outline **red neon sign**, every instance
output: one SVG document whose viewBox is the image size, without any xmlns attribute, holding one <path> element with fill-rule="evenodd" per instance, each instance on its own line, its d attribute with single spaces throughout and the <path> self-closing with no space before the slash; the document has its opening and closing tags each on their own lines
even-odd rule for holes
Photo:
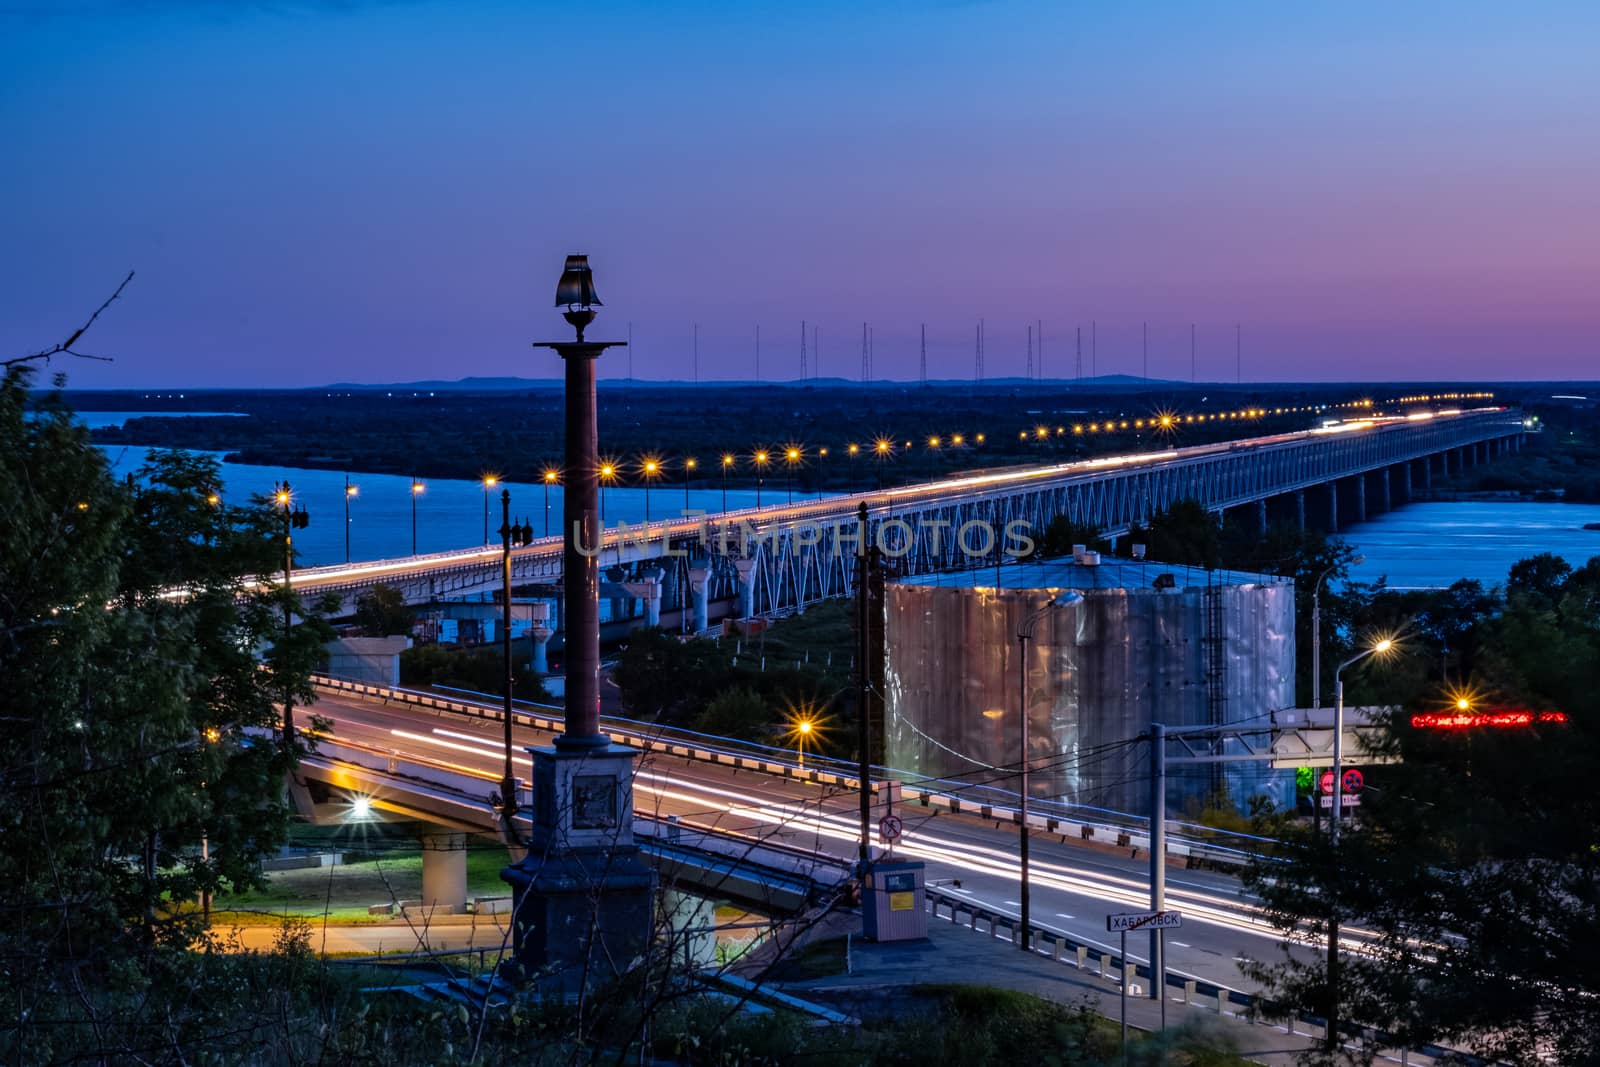
<svg viewBox="0 0 1600 1067">
<path fill-rule="evenodd" d="M 1521 709 L 1508 709 L 1482 712 L 1425 713 L 1413 715 L 1410 721 L 1413 728 L 1428 729 L 1511 728 L 1541 724 L 1564 725 L 1568 723 L 1568 715 L 1558 711 L 1536 711 Z"/>
</svg>

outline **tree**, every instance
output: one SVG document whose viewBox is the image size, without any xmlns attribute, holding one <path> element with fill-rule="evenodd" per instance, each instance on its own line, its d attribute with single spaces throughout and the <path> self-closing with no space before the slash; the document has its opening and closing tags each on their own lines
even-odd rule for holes
<svg viewBox="0 0 1600 1067">
<path fill-rule="evenodd" d="M 1075 544 L 1083 544 L 1089 549 L 1099 551 L 1110 551 L 1098 528 L 1088 525 L 1076 523 L 1063 515 L 1055 518 L 1049 523 L 1039 538 L 1036 552 L 1040 557 L 1050 558 L 1070 555 Z"/>
<path fill-rule="evenodd" d="M 726 737 L 765 742 L 769 741 L 773 726 L 771 714 L 766 702 L 750 687 L 737 686 L 726 690 L 714 697 L 693 721 L 693 728 L 703 733 Z"/>
<path fill-rule="evenodd" d="M 1222 523 L 1193 498 L 1174 502 L 1168 509 L 1153 516 L 1147 528 L 1129 530 L 1128 543 L 1141 542 L 1147 544 L 1147 557 L 1158 562 L 1206 567 L 1222 566 Z"/>
<path fill-rule="evenodd" d="M 309 700 L 309 676 L 327 628 L 270 579 L 282 547 L 268 508 L 223 504 L 218 464 L 212 459 L 160 451 L 126 484 L 112 479 L 103 456 L 53 393 L 34 400 L 29 367 L 17 364 L 0 379 L 0 775 L 8 801 L 0 827 L 0 880 L 8 889 L 7 907 L 0 910 L 0 943 L 8 959 L 0 990 L 28 1027 L 12 1039 L 22 1060 L 37 1060 L 86 1030 L 99 1048 L 118 1027 L 144 1027 L 140 1020 L 101 1012 L 132 991 L 188 997 L 191 991 L 163 985 L 201 929 L 196 913 L 174 905 L 223 884 L 241 888 L 256 881 L 259 858 L 285 840 L 289 811 L 283 797 L 284 775 L 301 750 L 278 743 L 280 695 Z M 285 634 L 281 609 L 286 602 L 306 620 Z"/>
<path fill-rule="evenodd" d="M 645 629 L 634 632 L 619 656 L 612 677 L 619 688 L 623 704 L 633 716 L 675 725 L 687 722 L 727 685 L 730 669 L 729 657 L 712 641 L 698 638 L 684 641 L 659 629 Z"/>
<path fill-rule="evenodd" d="M 364 635 L 374 637 L 411 634 L 416 612 L 405 601 L 403 592 L 394 587 L 380 583 L 358 597 L 354 619 Z"/>
<path fill-rule="evenodd" d="M 1326 837 L 1284 824 L 1284 853 L 1251 869 L 1248 879 L 1280 929 L 1325 930 L 1329 914 L 1373 933 L 1363 952 L 1344 954 L 1337 989 L 1341 1018 L 1383 1029 L 1410 1048 L 1431 1040 L 1509 1063 L 1595 1062 L 1600 1056 L 1600 849 L 1596 837 L 1600 808 L 1592 778 L 1600 755 L 1600 619 L 1593 610 L 1588 586 L 1600 572 L 1595 560 L 1575 573 L 1536 559 L 1515 566 L 1502 611 L 1477 617 L 1451 640 L 1469 653 L 1471 699 L 1480 708 L 1504 706 L 1563 711 L 1568 722 L 1512 728 L 1421 729 L 1402 714 L 1389 726 L 1387 743 L 1404 764 L 1375 779 L 1335 849 Z M 1302 954 L 1251 968 L 1273 996 L 1289 1007 L 1321 1012 L 1331 1003 L 1324 961 Z M 1413 660 L 1442 663 L 1426 629 L 1413 633 Z M 1447 704 L 1438 676 L 1429 695 L 1410 700 L 1410 710 L 1439 710 Z M 1454 587 L 1438 599 L 1476 601 L 1476 591 Z M 1341 1058 L 1365 1061 L 1369 1056 L 1340 1053 Z"/>
</svg>

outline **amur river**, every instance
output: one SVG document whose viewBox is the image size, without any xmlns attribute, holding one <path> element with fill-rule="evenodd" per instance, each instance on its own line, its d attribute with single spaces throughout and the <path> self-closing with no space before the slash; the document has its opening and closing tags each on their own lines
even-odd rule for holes
<svg viewBox="0 0 1600 1067">
<path fill-rule="evenodd" d="M 1341 535 L 1367 558 L 1352 576 L 1369 583 L 1385 576 L 1391 588 L 1407 589 L 1444 587 L 1464 577 L 1489 585 L 1503 584 L 1512 563 L 1540 552 L 1552 552 L 1577 567 L 1600 553 L 1600 530 L 1584 530 L 1585 523 L 1600 523 L 1600 505 L 1484 501 L 1411 504 L 1344 530 Z M 226 497 L 236 501 L 271 492 L 274 482 L 287 479 L 312 518 L 310 527 L 294 535 L 302 566 L 344 561 L 344 476 L 341 472 L 222 463 Z M 391 558 L 410 554 L 412 546 L 412 497 L 409 477 L 392 475 L 350 475 L 359 492 L 350 501 L 350 552 L 353 559 Z M 485 491 L 477 481 L 428 480 L 416 500 L 416 543 L 418 552 L 442 551 L 483 543 Z M 715 475 L 692 484 L 686 501 L 682 484 L 663 485 L 648 492 L 650 516 L 655 520 L 680 514 L 685 507 L 715 512 L 723 509 L 723 495 Z M 644 520 L 647 494 L 642 489 L 617 487 L 603 490 L 606 524 Z M 546 496 L 543 485 L 511 485 L 514 517 L 527 519 L 537 536 L 545 533 Z M 108 452 L 118 475 L 141 465 L 149 449 L 114 445 Z M 119 425 L 137 412 L 85 412 L 80 416 L 91 426 Z M 788 500 L 781 472 L 773 473 L 760 497 L 768 505 Z M 560 486 L 548 493 L 550 532 L 559 532 L 562 502 Z M 754 507 L 758 494 L 747 489 L 726 492 L 728 508 Z M 490 494 L 489 537 L 498 542 L 499 489 Z"/>
</svg>

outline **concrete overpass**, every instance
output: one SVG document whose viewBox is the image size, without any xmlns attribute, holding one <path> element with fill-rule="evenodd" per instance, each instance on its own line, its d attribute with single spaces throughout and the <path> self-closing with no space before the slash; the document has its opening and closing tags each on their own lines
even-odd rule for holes
<svg viewBox="0 0 1600 1067">
<path fill-rule="evenodd" d="M 1300 432 L 1042 466 L 983 471 L 895 489 L 607 530 L 598 547 L 614 617 L 630 615 L 636 599 L 648 624 L 680 605 L 692 630 L 705 630 L 717 602 L 739 617 L 785 613 L 851 591 L 859 504 L 868 505 L 867 537 L 885 547 L 904 573 L 922 573 L 964 565 L 1024 547 L 1021 539 L 1063 516 L 1114 537 L 1181 499 L 1196 499 L 1213 512 L 1238 512 L 1264 529 L 1271 518 L 1332 530 L 1410 500 L 1437 473 L 1453 472 L 1519 447 L 1524 431 L 1521 412 L 1504 407 L 1360 419 Z M 412 604 L 483 593 L 500 588 L 500 549 L 482 547 L 413 557 L 310 568 L 294 572 L 293 584 L 304 593 L 338 593 L 349 612 L 359 594 L 381 583 L 399 588 Z M 562 539 L 556 536 L 513 551 L 514 583 L 548 587 L 553 600 L 560 575 Z"/>
</svg>

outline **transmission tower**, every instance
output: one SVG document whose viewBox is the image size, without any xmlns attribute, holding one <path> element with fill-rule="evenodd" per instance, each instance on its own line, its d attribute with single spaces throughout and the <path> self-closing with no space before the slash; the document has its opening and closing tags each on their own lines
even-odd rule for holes
<svg viewBox="0 0 1600 1067">
<path fill-rule="evenodd" d="M 870 376 L 869 331 L 868 324 L 864 322 L 862 328 L 861 367 L 861 383 L 866 383 Z"/>
<path fill-rule="evenodd" d="M 1028 328 L 1027 345 L 1026 378 L 1031 381 L 1034 377 L 1033 332 L 1034 327 L 1030 324 Z"/>
<path fill-rule="evenodd" d="M 1075 328 L 1075 378 L 1081 380 L 1083 377 L 1083 360 L 1081 330 L 1081 326 Z"/>
<path fill-rule="evenodd" d="M 921 327 L 921 340 L 920 347 L 919 368 L 920 382 L 923 387 L 927 386 L 926 337 L 926 328 L 924 323 Z"/>
<path fill-rule="evenodd" d="M 800 346 L 800 372 L 799 377 L 801 381 L 807 380 L 808 376 L 807 343 L 807 336 L 806 323 L 802 319 L 800 334 L 801 343 Z"/>
</svg>

